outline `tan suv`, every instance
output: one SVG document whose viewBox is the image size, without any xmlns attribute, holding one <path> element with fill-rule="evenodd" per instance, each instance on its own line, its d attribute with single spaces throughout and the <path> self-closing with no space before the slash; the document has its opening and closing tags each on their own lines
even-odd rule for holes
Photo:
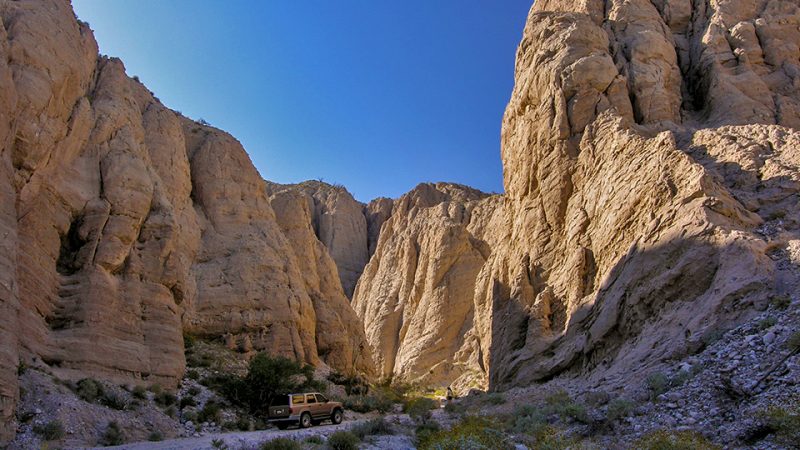
<svg viewBox="0 0 800 450">
<path fill-rule="evenodd" d="M 293 424 L 298 424 L 300 428 L 307 428 L 312 425 L 316 425 L 325 420 L 330 420 L 334 424 L 340 424 L 343 419 L 343 408 L 340 402 L 329 401 L 325 396 L 319 393 L 297 393 L 293 394 L 276 396 L 268 407 L 268 421 L 274 424 L 280 429 L 284 429 Z"/>
</svg>

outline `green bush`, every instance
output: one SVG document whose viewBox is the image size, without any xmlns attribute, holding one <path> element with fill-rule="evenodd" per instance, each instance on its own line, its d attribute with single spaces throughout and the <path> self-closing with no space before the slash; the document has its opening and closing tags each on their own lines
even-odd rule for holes
<svg viewBox="0 0 800 450">
<path fill-rule="evenodd" d="M 63 426 L 61 422 L 57 420 L 53 420 L 43 424 L 33 426 L 33 431 L 43 439 L 47 441 L 56 440 L 62 439 L 65 435 L 65 431 Z"/>
<path fill-rule="evenodd" d="M 303 447 L 296 441 L 292 439 L 284 437 L 280 437 L 265 442 L 260 445 L 260 450 L 299 450 Z"/>
<path fill-rule="evenodd" d="M 392 410 L 393 406 L 393 402 L 388 398 L 380 392 L 361 396 L 352 396 L 346 397 L 343 401 L 343 405 L 345 408 L 356 412 L 365 413 L 373 411 L 377 411 L 381 413 L 386 413 Z"/>
<path fill-rule="evenodd" d="M 187 392 L 190 396 L 195 396 L 199 394 L 201 390 L 197 387 L 195 386 L 193 386 L 189 388 Z"/>
<path fill-rule="evenodd" d="M 169 392 L 163 391 L 154 396 L 154 400 L 159 406 L 164 407 L 174 405 L 177 401 L 177 397 L 173 394 Z"/>
<path fill-rule="evenodd" d="M 120 410 L 125 410 L 128 406 L 128 401 L 124 396 L 117 393 L 113 391 L 107 391 L 102 394 L 101 400 L 100 398 L 102 404 L 113 409 Z"/>
<path fill-rule="evenodd" d="M 758 329 L 762 331 L 772 327 L 777 323 L 777 319 L 771 316 L 761 320 L 758 324 Z"/>
<path fill-rule="evenodd" d="M 775 308 L 783 310 L 789 307 L 791 303 L 791 297 L 787 295 L 784 294 L 780 295 L 776 295 L 771 298 L 770 302 Z"/>
<path fill-rule="evenodd" d="M 606 413 L 606 421 L 613 422 L 628 416 L 632 412 L 633 408 L 633 403 L 627 400 L 621 399 L 615 399 L 609 403 Z"/>
<path fill-rule="evenodd" d="M 800 332 L 794 332 L 787 340 L 786 344 L 788 349 L 792 351 L 799 351 L 800 349 Z"/>
<path fill-rule="evenodd" d="M 125 436 L 120 426 L 116 421 L 111 421 L 108 425 L 100 440 L 100 444 L 103 446 L 109 446 L 120 445 L 125 443 Z"/>
<path fill-rule="evenodd" d="M 666 392 L 669 386 L 669 382 L 666 376 L 662 373 L 658 372 L 654 372 L 647 377 L 646 382 L 647 387 L 651 392 L 651 398 L 655 399 L 657 397 L 662 394 Z"/>
<path fill-rule="evenodd" d="M 363 440 L 366 436 L 381 435 L 393 434 L 393 431 L 389 425 L 383 417 L 378 417 L 357 425 L 351 428 L 351 432 L 356 435 L 359 439 Z"/>
<path fill-rule="evenodd" d="M 532 447 L 533 450 L 565 450 L 575 448 L 576 442 L 577 440 L 567 435 L 555 427 L 547 425 L 541 428 L 534 436 L 534 443 Z"/>
<path fill-rule="evenodd" d="M 430 419 L 432 415 L 431 411 L 439 406 L 437 401 L 426 397 L 418 397 L 407 402 L 404 407 L 404 411 L 413 419 L 418 423 L 424 423 Z"/>
<path fill-rule="evenodd" d="M 162 387 L 158 384 L 153 384 L 148 387 L 148 390 L 153 393 L 157 395 L 161 393 L 162 391 Z"/>
<path fill-rule="evenodd" d="M 441 427 L 437 421 L 430 420 L 425 423 L 421 424 L 416 427 L 415 432 L 417 444 L 427 441 L 434 434 L 440 431 Z"/>
<path fill-rule="evenodd" d="M 328 437 L 328 446 L 333 450 L 358 450 L 359 438 L 351 432 L 345 431 L 337 431 Z"/>
<path fill-rule="evenodd" d="M 86 402 L 93 403 L 102 397 L 105 392 L 101 383 L 93 379 L 85 378 L 78 381 L 75 391 L 78 396 Z"/>
<path fill-rule="evenodd" d="M 196 412 L 190 411 L 188 412 L 183 413 L 183 417 L 185 421 L 191 421 L 195 423 L 198 423 L 198 416 Z"/>
<path fill-rule="evenodd" d="M 175 406 L 170 406 L 164 410 L 164 413 L 168 416 L 172 418 L 176 418 L 178 413 L 177 408 L 176 410 Z"/>
<path fill-rule="evenodd" d="M 448 401 L 445 405 L 444 409 L 447 413 L 454 414 L 463 414 L 465 410 L 464 406 L 462 404 L 454 402 L 455 401 Z"/>
<path fill-rule="evenodd" d="M 552 406 L 548 406 L 544 408 L 536 408 L 530 405 L 525 405 L 517 407 L 513 415 L 513 419 L 511 425 L 512 432 L 534 436 L 540 433 L 542 429 L 548 426 L 547 416 Z"/>
<path fill-rule="evenodd" d="M 144 386 L 138 385 L 133 388 L 132 393 L 133 397 L 137 399 L 145 399 L 147 398 L 146 389 Z"/>
<path fill-rule="evenodd" d="M 305 438 L 304 442 L 314 445 L 320 445 L 324 443 L 323 439 L 318 435 L 313 435 L 306 438 Z"/>
<path fill-rule="evenodd" d="M 186 407 L 193 407 L 197 405 L 197 404 L 194 398 L 190 396 L 185 397 L 181 398 L 179 406 L 182 409 Z"/>
<path fill-rule="evenodd" d="M 221 416 L 221 409 L 219 404 L 212 400 L 209 400 L 198 414 L 197 419 L 199 423 L 208 422 L 214 422 L 219 423 Z"/>
<path fill-rule="evenodd" d="M 418 449 L 423 450 L 434 449 L 438 450 L 453 449 L 494 449 L 499 450 L 514 449 L 515 447 L 499 429 L 497 424 L 485 418 L 470 416 L 448 430 L 443 430 L 425 435 L 421 439 L 418 435 Z"/>
<path fill-rule="evenodd" d="M 796 408 L 785 408 L 772 406 L 761 414 L 767 426 L 774 433 L 776 442 L 789 446 L 796 445 L 800 442 L 800 409 Z"/>
<path fill-rule="evenodd" d="M 236 422 L 236 428 L 241 431 L 250 431 L 251 427 L 251 423 L 249 419 L 245 417 L 239 417 Z"/>
<path fill-rule="evenodd" d="M 196 338 L 190 334 L 184 332 L 183 336 L 184 344 L 184 348 L 187 350 L 191 349 L 195 346 L 196 342 Z"/>
<path fill-rule="evenodd" d="M 223 439 L 213 439 L 212 442 L 212 447 L 219 450 L 228 450 L 229 448 L 228 446 Z"/>
<path fill-rule="evenodd" d="M 491 394 L 487 394 L 484 398 L 484 400 L 487 404 L 496 405 L 500 405 L 505 403 L 506 399 L 504 395 L 500 393 L 489 393 Z"/>
<path fill-rule="evenodd" d="M 164 440 L 164 438 L 163 434 L 159 431 L 152 431 L 148 436 L 148 441 L 155 442 Z"/>
<path fill-rule="evenodd" d="M 186 377 L 193 380 L 198 380 L 200 376 L 198 371 L 195 369 L 191 369 L 186 372 Z"/>
<path fill-rule="evenodd" d="M 233 375 L 218 375 L 206 378 L 201 383 L 218 391 L 233 403 L 247 407 L 256 414 L 265 414 L 270 401 L 275 395 L 306 391 L 315 391 L 322 390 L 322 385 L 313 378 L 314 368 L 309 365 L 303 365 L 293 360 L 280 356 L 272 356 L 266 353 L 259 353 L 250 361 L 247 374 L 244 378 Z"/>
<path fill-rule="evenodd" d="M 634 448 L 638 450 L 717 450 L 722 448 L 710 442 L 703 436 L 697 432 L 689 431 L 679 431 L 657 430 L 647 434 L 634 443 Z"/>
</svg>

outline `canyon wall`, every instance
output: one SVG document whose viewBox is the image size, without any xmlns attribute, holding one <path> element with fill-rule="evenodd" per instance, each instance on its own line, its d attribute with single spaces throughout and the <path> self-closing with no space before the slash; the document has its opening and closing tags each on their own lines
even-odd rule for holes
<svg viewBox="0 0 800 450">
<path fill-rule="evenodd" d="M 25 0 L 0 3 L 0 210 L 0 430 L 3 439 L 12 433 L 18 364 L 43 366 L 64 378 L 95 377 L 117 382 L 146 382 L 174 386 L 184 373 L 183 332 L 209 337 L 227 336 L 249 341 L 254 349 L 264 349 L 314 364 L 326 362 L 341 371 L 372 371 L 372 359 L 360 323 L 335 282 L 337 276 L 324 251 L 315 248 L 316 277 L 327 282 L 316 284 L 306 272 L 310 263 L 297 256 L 310 244 L 283 233 L 266 193 L 266 186 L 238 141 L 220 130 L 194 122 L 164 107 L 143 85 L 127 76 L 120 60 L 98 56 L 98 47 L 87 24 L 78 22 L 66 0 Z M 328 289 L 341 296 L 320 297 Z"/>
<path fill-rule="evenodd" d="M 491 248 L 500 237 L 493 232 L 498 228 L 497 219 L 502 219 L 502 199 L 464 186 L 446 183 L 426 184 L 420 185 L 394 202 L 391 214 L 383 225 L 374 255 L 366 267 L 355 292 L 353 306 L 364 323 L 368 340 L 372 346 L 379 374 L 382 378 L 428 385 L 454 385 L 458 387 L 480 384 L 486 375 L 478 337 L 484 331 L 475 329 L 473 296 L 477 275 L 491 253 Z"/>
<path fill-rule="evenodd" d="M 705 334 L 725 328 L 765 305 L 770 294 L 781 290 L 769 252 L 785 247 L 797 234 L 800 147 L 797 127 L 800 77 L 800 7 L 794 2 L 775 0 L 699 3 L 686 0 L 592 0 L 577 2 L 553 0 L 534 3 L 516 56 L 515 87 L 502 124 L 502 153 L 510 238 L 495 250 L 479 276 L 476 303 L 484 305 L 476 321 L 491 331 L 482 345 L 491 387 L 498 388 L 546 380 L 560 374 L 580 375 L 590 382 L 622 386 L 665 359 L 678 358 L 700 347 Z"/>
</svg>

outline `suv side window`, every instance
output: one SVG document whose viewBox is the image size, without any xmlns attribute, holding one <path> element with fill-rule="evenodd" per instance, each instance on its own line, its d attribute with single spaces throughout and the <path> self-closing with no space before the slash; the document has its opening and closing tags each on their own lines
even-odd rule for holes
<svg viewBox="0 0 800 450">
<path fill-rule="evenodd" d="M 293 395 L 292 398 L 292 403 L 293 405 L 300 404 L 304 404 L 305 402 L 305 396 L 301 394 L 302 395 Z"/>
<path fill-rule="evenodd" d="M 316 403 L 317 401 L 314 395 L 315 394 L 308 394 L 306 395 L 307 401 L 307 403 Z"/>
<path fill-rule="evenodd" d="M 327 403 L 328 401 L 328 399 L 324 396 L 321 394 L 316 394 L 317 401 L 321 403 Z"/>
</svg>

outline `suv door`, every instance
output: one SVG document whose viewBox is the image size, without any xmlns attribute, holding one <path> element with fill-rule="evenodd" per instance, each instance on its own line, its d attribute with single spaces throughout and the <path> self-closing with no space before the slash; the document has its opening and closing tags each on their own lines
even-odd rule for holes
<svg viewBox="0 0 800 450">
<path fill-rule="evenodd" d="M 314 418 L 318 418 L 322 415 L 322 411 L 320 409 L 320 405 L 317 400 L 314 394 L 306 394 L 306 403 L 310 412 Z"/>
<path fill-rule="evenodd" d="M 318 393 L 316 394 L 315 394 L 322 415 L 327 416 L 331 414 L 330 406 L 328 404 L 328 399 L 323 395 Z"/>
</svg>

